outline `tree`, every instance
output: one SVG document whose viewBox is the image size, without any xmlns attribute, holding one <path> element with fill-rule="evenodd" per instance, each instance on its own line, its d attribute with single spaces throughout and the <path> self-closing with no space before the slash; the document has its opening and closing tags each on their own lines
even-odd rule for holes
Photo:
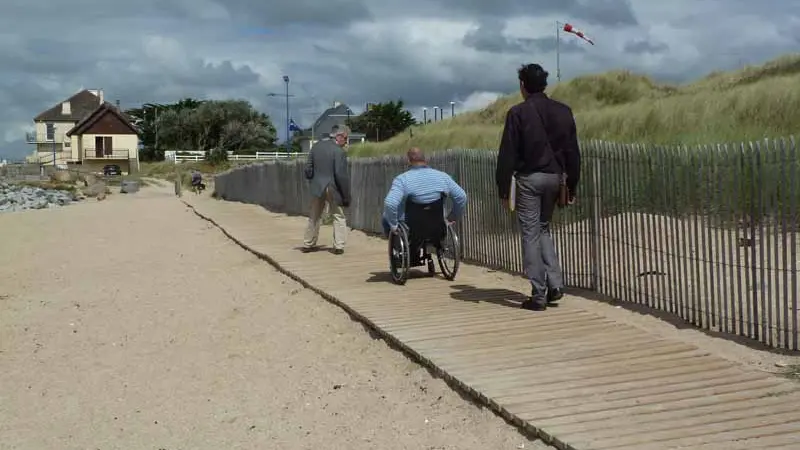
<svg viewBox="0 0 800 450">
<path fill-rule="evenodd" d="M 214 150 L 220 151 L 224 154 L 229 151 L 242 152 L 274 148 L 276 139 L 276 130 L 268 116 L 255 110 L 249 102 L 241 100 L 201 101 L 188 98 L 169 105 L 146 104 L 141 108 L 127 111 L 128 115 L 135 119 L 140 131 L 140 137 L 145 148 L 142 159 L 163 159 L 163 149 L 178 150 L 200 150 L 208 152 Z"/>
<path fill-rule="evenodd" d="M 140 153 L 140 157 L 144 160 L 163 160 L 164 156 L 163 151 L 164 147 L 160 138 L 160 131 L 158 123 L 162 114 L 167 114 L 173 111 L 189 110 L 194 109 L 206 102 L 190 98 L 185 98 L 173 104 L 146 103 L 139 108 L 130 109 L 124 112 L 134 121 L 139 130 L 139 136 L 144 148 Z"/>
<path fill-rule="evenodd" d="M 405 130 L 416 122 L 411 113 L 404 109 L 404 101 L 399 100 L 390 102 L 373 104 L 371 108 L 360 115 L 348 120 L 348 126 L 355 132 L 360 132 L 365 134 L 368 140 L 379 141 L 383 141 L 388 139 Z"/>
</svg>

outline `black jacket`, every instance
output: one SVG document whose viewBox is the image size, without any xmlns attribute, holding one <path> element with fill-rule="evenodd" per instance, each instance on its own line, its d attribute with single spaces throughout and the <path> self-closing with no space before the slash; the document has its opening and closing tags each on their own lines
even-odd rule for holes
<svg viewBox="0 0 800 450">
<path fill-rule="evenodd" d="M 514 173 L 527 174 L 538 172 L 543 173 L 566 173 L 570 197 L 575 196 L 580 175 L 580 153 L 573 113 L 567 105 L 549 98 L 543 93 L 531 95 L 523 102 L 512 107 L 507 114 L 499 151 L 496 172 L 496 180 L 500 199 L 509 199 L 511 178 Z M 552 152 L 547 149 L 545 141 L 549 142 Z"/>
</svg>

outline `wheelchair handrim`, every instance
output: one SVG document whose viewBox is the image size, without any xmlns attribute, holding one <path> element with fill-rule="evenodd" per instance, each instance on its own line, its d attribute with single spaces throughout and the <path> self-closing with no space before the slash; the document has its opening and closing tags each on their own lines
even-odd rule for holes
<svg viewBox="0 0 800 450">
<path fill-rule="evenodd" d="M 458 238 L 450 226 L 448 226 L 447 233 L 437 254 L 440 266 L 443 272 L 447 272 L 453 275 L 457 270 L 460 262 L 459 247 L 459 243 Z"/>
<path fill-rule="evenodd" d="M 409 253 L 404 238 L 399 234 L 393 234 L 389 236 L 389 249 L 390 269 L 392 277 L 395 281 L 400 281 L 404 279 L 409 267 Z M 396 249 L 395 243 L 397 243 L 400 248 Z"/>
</svg>

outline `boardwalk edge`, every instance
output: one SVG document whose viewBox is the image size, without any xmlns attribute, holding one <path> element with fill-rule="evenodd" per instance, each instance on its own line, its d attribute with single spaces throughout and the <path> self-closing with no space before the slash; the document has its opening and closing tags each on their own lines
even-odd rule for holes
<svg viewBox="0 0 800 450">
<path fill-rule="evenodd" d="M 198 217 L 210 223 L 241 248 L 271 265 L 279 272 L 295 281 L 343 310 L 354 320 L 362 324 L 392 346 L 398 349 L 408 357 L 431 371 L 438 377 L 442 379 L 452 388 L 466 394 L 476 403 L 489 409 L 528 436 L 540 439 L 546 443 L 554 446 L 560 450 L 580 450 L 565 442 L 517 416 L 490 398 L 454 377 L 427 358 L 391 334 L 380 327 L 338 298 L 315 286 L 282 265 L 272 257 L 249 246 L 236 237 L 211 217 L 202 213 L 193 205 L 182 199 L 180 201 L 192 211 Z"/>
</svg>

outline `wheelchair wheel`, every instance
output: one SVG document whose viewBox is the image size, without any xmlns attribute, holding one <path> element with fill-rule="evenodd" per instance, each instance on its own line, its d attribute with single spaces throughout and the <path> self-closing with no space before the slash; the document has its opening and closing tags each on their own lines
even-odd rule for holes
<svg viewBox="0 0 800 450">
<path fill-rule="evenodd" d="M 399 226 L 397 233 L 390 233 L 388 248 L 391 276 L 394 283 L 401 285 L 405 284 L 408 278 L 408 274 L 410 266 L 410 258 L 408 234 L 404 226 Z"/>
<path fill-rule="evenodd" d="M 453 226 L 448 224 L 447 229 L 447 233 L 437 250 L 437 257 L 442 274 L 446 279 L 451 281 L 455 279 L 460 263 L 460 245 L 458 237 Z"/>
</svg>

